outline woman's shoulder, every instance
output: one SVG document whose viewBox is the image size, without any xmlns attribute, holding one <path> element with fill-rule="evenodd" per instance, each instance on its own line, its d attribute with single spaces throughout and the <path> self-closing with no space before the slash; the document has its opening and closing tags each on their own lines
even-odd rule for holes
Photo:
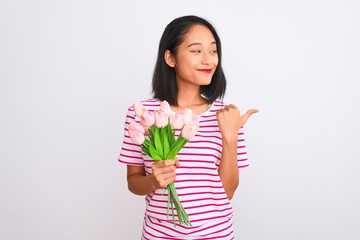
<svg viewBox="0 0 360 240">
<path fill-rule="evenodd" d="M 151 107 L 156 106 L 154 107 L 159 107 L 161 102 L 160 101 L 160 100 L 152 98 L 150 98 L 148 99 L 139 101 L 143 106 L 147 107 Z"/>
<path fill-rule="evenodd" d="M 219 100 L 215 100 L 212 105 L 212 108 L 215 109 L 220 109 L 226 107 L 224 106 L 228 106 L 228 104 L 224 102 L 223 101 L 218 99 Z"/>
</svg>

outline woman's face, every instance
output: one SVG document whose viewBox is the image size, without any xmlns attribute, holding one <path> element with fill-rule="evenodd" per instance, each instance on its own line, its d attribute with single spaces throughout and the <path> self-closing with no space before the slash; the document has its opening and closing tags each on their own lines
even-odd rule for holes
<svg viewBox="0 0 360 240">
<path fill-rule="evenodd" d="M 206 26 L 200 25 L 193 25 L 184 36 L 183 42 L 179 45 L 177 53 L 174 59 L 174 66 L 176 74 L 176 78 L 178 86 L 183 85 L 194 85 L 198 86 L 210 84 L 214 73 L 218 64 L 218 59 L 217 48 L 214 36 Z"/>
</svg>

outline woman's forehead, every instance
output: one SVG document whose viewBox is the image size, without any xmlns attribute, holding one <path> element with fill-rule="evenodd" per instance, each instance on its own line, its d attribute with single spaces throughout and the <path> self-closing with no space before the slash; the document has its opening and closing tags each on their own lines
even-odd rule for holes
<svg viewBox="0 0 360 240">
<path fill-rule="evenodd" d="M 200 25 L 195 25 L 191 27 L 190 27 L 186 34 L 184 36 L 183 43 L 188 45 L 191 44 L 197 44 L 195 43 L 202 44 L 213 44 L 215 41 L 215 39 L 211 31 L 206 26 Z"/>
</svg>

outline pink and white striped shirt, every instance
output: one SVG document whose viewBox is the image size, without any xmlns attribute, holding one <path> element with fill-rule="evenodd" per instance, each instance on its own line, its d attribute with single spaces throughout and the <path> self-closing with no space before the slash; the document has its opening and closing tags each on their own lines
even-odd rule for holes
<svg viewBox="0 0 360 240">
<path fill-rule="evenodd" d="M 221 160 L 222 146 L 222 139 L 216 116 L 217 111 L 226 106 L 226 104 L 220 101 L 215 101 L 207 111 L 199 116 L 200 120 L 199 131 L 181 150 L 177 156 L 180 162 L 180 166 L 176 170 L 176 175 L 175 186 L 180 200 L 189 217 L 192 227 L 183 226 L 178 224 L 176 228 L 174 228 L 171 217 L 167 218 L 167 191 L 163 189 L 159 189 L 146 196 L 146 209 L 144 221 L 143 235 L 143 239 L 233 239 L 234 235 L 233 233 L 232 220 L 233 210 L 218 173 L 218 168 Z M 128 110 L 125 123 L 123 144 L 119 158 L 119 162 L 129 165 L 140 166 L 144 166 L 147 175 L 152 173 L 151 165 L 155 161 L 141 152 L 141 146 L 133 143 L 128 134 L 128 125 L 135 120 L 134 112 L 132 106 Z M 238 134 L 237 160 L 238 164 L 238 169 L 249 166 L 244 138 L 244 134 L 241 128 Z M 152 98 L 141 103 L 150 111 L 158 110 L 160 106 L 160 101 Z M 181 132 L 175 132 L 176 138 Z"/>
</svg>

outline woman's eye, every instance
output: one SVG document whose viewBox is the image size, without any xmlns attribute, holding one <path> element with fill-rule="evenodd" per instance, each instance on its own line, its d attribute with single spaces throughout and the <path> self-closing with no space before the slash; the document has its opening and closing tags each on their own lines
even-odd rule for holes
<svg viewBox="0 0 360 240">
<path fill-rule="evenodd" d="M 200 50 L 193 50 L 190 52 L 197 54 L 201 54 L 202 51 Z M 217 50 L 210 50 L 209 53 L 212 54 L 216 54 L 217 52 Z"/>
</svg>

